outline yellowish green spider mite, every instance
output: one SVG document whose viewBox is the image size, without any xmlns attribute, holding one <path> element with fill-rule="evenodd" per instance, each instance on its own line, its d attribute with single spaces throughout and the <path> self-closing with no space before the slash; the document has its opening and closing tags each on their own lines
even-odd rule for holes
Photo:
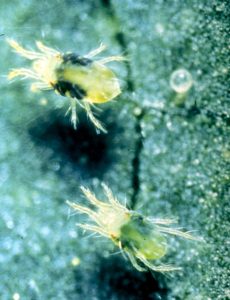
<svg viewBox="0 0 230 300">
<path fill-rule="evenodd" d="M 71 120 L 75 129 L 77 121 L 76 104 L 80 105 L 87 113 L 88 117 L 97 128 L 105 132 L 106 130 L 94 115 L 91 109 L 91 105 L 107 102 L 115 98 L 121 93 L 119 81 L 114 72 L 105 65 L 112 61 L 120 61 L 125 59 L 121 56 L 110 56 L 96 61 L 94 57 L 106 49 L 105 45 L 101 44 L 100 47 L 83 56 L 73 53 L 62 53 L 46 46 L 37 40 L 36 44 L 39 52 L 31 51 L 24 48 L 12 39 L 7 39 L 10 46 L 20 55 L 28 59 L 33 61 L 31 68 L 25 68 L 13 69 L 9 74 L 8 78 L 11 79 L 18 76 L 35 80 L 30 87 L 32 91 L 54 89 L 57 93 L 70 99 Z"/>
<path fill-rule="evenodd" d="M 173 235 L 192 240 L 200 240 L 187 232 L 182 231 L 179 229 L 170 227 L 168 226 L 176 221 L 169 219 L 157 219 L 146 217 L 137 212 L 129 210 L 118 201 L 113 195 L 110 189 L 104 184 L 102 184 L 103 188 L 109 202 L 103 202 L 97 199 L 95 195 L 88 189 L 84 187 L 80 187 L 86 197 L 95 208 L 94 210 L 78 204 L 67 201 L 68 204 L 75 210 L 88 215 L 95 224 L 76 224 L 84 229 L 98 233 L 112 240 L 126 255 L 137 270 L 144 271 L 148 268 L 155 271 L 164 272 L 176 270 L 181 268 L 169 265 L 155 265 L 153 261 L 164 257 L 167 252 L 168 245 L 166 237 L 167 234 Z"/>
</svg>

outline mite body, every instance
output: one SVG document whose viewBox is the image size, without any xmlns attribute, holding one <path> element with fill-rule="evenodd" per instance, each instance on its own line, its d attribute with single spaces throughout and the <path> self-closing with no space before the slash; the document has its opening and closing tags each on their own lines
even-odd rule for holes
<svg viewBox="0 0 230 300">
<path fill-rule="evenodd" d="M 61 53 L 51 48 L 47 47 L 40 42 L 36 42 L 39 52 L 26 50 L 13 40 L 8 40 L 9 44 L 17 53 L 26 58 L 33 61 L 32 65 L 30 69 L 25 68 L 13 69 L 9 74 L 9 79 L 19 76 L 25 78 L 29 78 L 34 80 L 31 86 L 31 91 L 44 90 L 54 90 L 61 95 L 69 98 L 71 103 L 70 108 L 72 112 L 71 119 L 74 126 L 76 128 L 77 119 L 76 106 L 78 104 L 86 111 L 90 119 L 97 128 L 105 132 L 105 130 L 101 123 L 96 118 L 92 112 L 91 105 L 107 102 L 113 99 L 121 93 L 119 81 L 114 72 L 105 65 L 112 61 L 120 61 L 125 59 L 120 56 L 112 56 L 95 61 L 94 57 L 106 49 L 103 45 L 84 56 L 73 53 Z"/>
<path fill-rule="evenodd" d="M 168 249 L 167 234 L 169 234 L 185 238 L 185 239 L 198 240 L 198 238 L 193 237 L 189 232 L 185 232 L 169 226 L 176 221 L 169 219 L 155 219 L 146 217 L 134 211 L 128 210 L 125 206 L 121 205 L 113 195 L 111 191 L 107 186 L 103 184 L 103 188 L 108 200 L 108 202 L 99 201 L 93 193 L 88 189 L 81 187 L 81 189 L 86 197 L 95 208 L 94 210 L 78 204 L 67 201 L 68 204 L 75 210 L 88 215 L 95 224 L 76 224 L 84 229 L 96 232 L 112 240 L 126 255 L 137 270 L 144 271 L 148 268 L 155 271 L 164 272 L 176 270 L 181 268 L 168 265 L 156 265 L 152 262 L 165 256 Z"/>
</svg>

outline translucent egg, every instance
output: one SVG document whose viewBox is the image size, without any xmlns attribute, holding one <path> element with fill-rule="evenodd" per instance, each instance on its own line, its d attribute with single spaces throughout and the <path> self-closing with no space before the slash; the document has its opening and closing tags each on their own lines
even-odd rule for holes
<svg viewBox="0 0 230 300">
<path fill-rule="evenodd" d="M 191 87 L 193 83 L 193 80 L 191 75 L 187 70 L 183 69 L 178 69 L 171 74 L 170 81 L 170 85 L 173 90 L 178 93 L 186 93 Z"/>
</svg>

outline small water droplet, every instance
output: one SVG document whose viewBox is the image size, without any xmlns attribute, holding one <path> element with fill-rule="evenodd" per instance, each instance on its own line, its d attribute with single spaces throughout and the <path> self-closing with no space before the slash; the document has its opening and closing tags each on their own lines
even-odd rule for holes
<svg viewBox="0 0 230 300">
<path fill-rule="evenodd" d="M 20 295 L 18 293 L 14 293 L 12 299 L 15 300 L 20 300 Z"/>
<path fill-rule="evenodd" d="M 133 111 L 134 115 L 138 117 L 139 116 L 141 115 L 142 111 L 140 107 L 135 107 Z"/>
<path fill-rule="evenodd" d="M 178 93 L 184 93 L 188 91 L 191 87 L 193 83 L 193 80 L 191 75 L 187 70 L 183 69 L 179 69 L 175 71 L 174 71 L 171 76 L 170 79 L 170 85 L 173 90 Z"/>
<path fill-rule="evenodd" d="M 79 265 L 80 263 L 80 259 L 78 257 L 74 257 L 71 261 L 71 265 L 75 267 Z"/>
<path fill-rule="evenodd" d="M 42 97 L 39 101 L 39 104 L 42 106 L 46 106 L 48 104 L 48 100 L 47 99 L 43 97 L 43 99 Z"/>
<path fill-rule="evenodd" d="M 165 30 L 163 25 L 161 23 L 157 23 L 155 26 L 155 29 L 158 34 L 161 35 L 163 34 Z"/>
<path fill-rule="evenodd" d="M 6 225 L 8 229 L 13 229 L 14 228 L 14 224 L 13 220 L 10 219 L 6 221 Z"/>
</svg>

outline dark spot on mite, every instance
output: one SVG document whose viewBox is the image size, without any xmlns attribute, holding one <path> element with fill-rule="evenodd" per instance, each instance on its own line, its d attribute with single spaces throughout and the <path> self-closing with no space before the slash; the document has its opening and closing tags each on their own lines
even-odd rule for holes
<svg viewBox="0 0 230 300">
<path fill-rule="evenodd" d="M 90 122 L 84 112 L 78 113 L 79 121 L 77 125 L 77 130 L 74 129 L 70 121 L 70 115 L 65 116 L 66 109 L 51 112 L 36 119 L 29 129 L 29 133 L 41 156 L 42 167 L 44 172 L 54 169 L 57 174 L 61 176 L 63 180 L 73 180 L 73 178 L 85 179 L 93 177 L 103 178 L 104 175 L 118 159 L 120 154 L 125 146 L 123 142 L 122 130 L 112 115 L 112 111 L 107 110 L 100 114 L 100 120 L 105 124 L 110 134 L 97 134 L 95 128 Z"/>
<path fill-rule="evenodd" d="M 68 96 L 65 94 L 69 93 L 72 98 L 76 98 L 79 100 L 83 99 L 86 95 L 86 91 L 79 86 L 80 85 L 75 84 L 71 84 L 70 82 L 60 80 L 55 84 L 54 83 L 53 87 L 59 94 L 63 96 Z"/>
<path fill-rule="evenodd" d="M 135 271 L 132 266 L 127 264 L 121 256 L 111 256 L 107 258 L 96 257 L 96 261 L 93 268 L 85 270 L 84 267 L 79 266 L 74 270 L 75 284 L 75 289 L 77 293 L 81 294 L 82 298 L 88 299 L 88 291 L 93 288 L 95 298 L 103 300 L 111 299 L 111 295 L 113 295 L 113 299 L 126 300 L 151 300 L 168 299 L 168 294 L 169 290 L 167 287 L 164 276 L 158 273 L 142 272 Z"/>
<path fill-rule="evenodd" d="M 63 62 L 64 64 L 69 63 L 76 65 L 87 66 L 91 64 L 92 62 L 92 60 L 85 57 L 83 57 L 73 53 L 67 53 L 62 56 L 63 60 Z"/>
</svg>

